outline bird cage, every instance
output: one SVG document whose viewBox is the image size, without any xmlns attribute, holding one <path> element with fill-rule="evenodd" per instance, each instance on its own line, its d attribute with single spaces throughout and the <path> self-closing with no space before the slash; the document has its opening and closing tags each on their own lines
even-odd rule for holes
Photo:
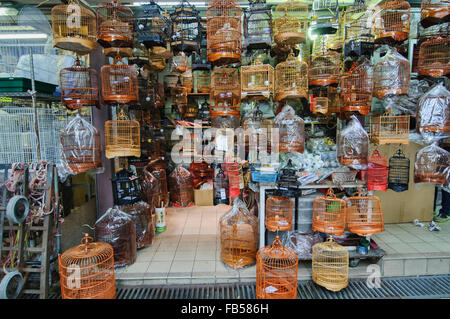
<svg viewBox="0 0 450 319">
<path fill-rule="evenodd" d="M 192 92 L 194 87 L 192 70 L 190 69 L 187 70 L 187 71 L 181 74 L 181 85 L 186 88 L 188 94 Z"/>
<path fill-rule="evenodd" d="M 158 72 L 160 72 L 164 70 L 166 66 L 166 60 L 167 58 L 172 56 L 170 52 L 166 49 L 161 47 L 153 47 L 149 49 L 149 65 L 151 70 Z"/>
<path fill-rule="evenodd" d="M 131 216 L 135 224 L 136 230 L 136 245 L 137 249 L 139 249 L 152 244 L 153 238 L 154 238 L 152 212 L 153 208 L 154 207 L 143 201 L 138 202 L 130 205 L 123 205 L 119 207 L 120 210 L 126 213 Z"/>
<path fill-rule="evenodd" d="M 409 144 L 409 133 L 410 115 L 394 115 L 388 112 L 383 115 L 379 116 L 370 116 L 370 141 L 376 144 L 382 145 L 383 144 L 399 143 L 400 144 Z"/>
<path fill-rule="evenodd" d="M 158 202 L 158 197 L 160 196 L 159 191 L 160 188 L 159 181 L 149 170 L 148 165 L 142 170 L 140 183 L 141 195 L 141 199 L 152 207 L 152 209 L 157 206 Z"/>
<path fill-rule="evenodd" d="M 194 201 L 194 197 L 193 182 L 191 174 L 188 170 L 179 165 L 175 169 L 170 175 L 168 180 L 169 186 L 170 199 L 173 206 L 180 207 L 186 207 L 192 205 Z"/>
<path fill-rule="evenodd" d="M 276 65 L 275 72 L 275 100 L 278 101 L 293 99 L 307 98 L 308 94 L 308 66 L 306 63 L 296 59 L 291 52 L 285 62 L 282 62 Z"/>
<path fill-rule="evenodd" d="M 133 12 L 130 7 L 121 4 L 119 1 L 114 0 L 109 2 L 100 3 L 97 9 L 97 40 L 101 46 L 105 48 L 112 47 L 133 47 L 134 25 L 134 17 Z"/>
<path fill-rule="evenodd" d="M 339 25 L 339 5 L 338 0 L 313 0 L 312 7 L 311 19 L 310 28 L 311 35 L 328 34 L 333 34 L 337 32 Z"/>
<path fill-rule="evenodd" d="M 312 229 L 314 231 L 318 231 L 335 235 L 339 236 L 343 234 L 345 229 L 346 209 L 346 205 L 345 201 L 336 197 L 331 187 L 325 196 L 318 196 L 314 199 L 313 206 Z"/>
<path fill-rule="evenodd" d="M 404 155 L 400 148 L 389 160 L 388 188 L 393 190 L 396 192 L 402 192 L 408 190 L 409 178 L 410 160 L 406 157 Z"/>
<path fill-rule="evenodd" d="M 197 92 L 200 93 L 209 93 L 210 91 L 211 80 L 211 76 L 209 72 L 200 71 L 197 75 L 196 79 L 197 81 Z"/>
<path fill-rule="evenodd" d="M 199 108 L 199 106 L 197 101 L 191 101 L 187 104 L 186 109 L 186 111 L 183 116 L 186 119 L 195 119 L 197 116 Z"/>
<path fill-rule="evenodd" d="M 265 152 L 269 153 L 271 149 L 271 132 L 273 125 L 273 121 L 268 119 L 264 118 L 263 113 L 257 107 L 246 114 L 242 125 L 245 133 L 244 137 L 245 149 L 247 154 L 248 154 L 247 158 L 250 163 L 254 163 L 258 162 L 258 157 L 261 156 L 261 152 Z"/>
<path fill-rule="evenodd" d="M 109 243 L 113 247 L 114 263 L 114 267 L 120 267 L 133 264 L 136 260 L 137 255 L 136 240 L 136 227 L 132 217 L 124 212 L 117 208 L 110 208 L 95 222 L 95 241 Z"/>
<path fill-rule="evenodd" d="M 208 62 L 207 51 L 207 49 L 202 46 L 200 49 L 200 53 L 193 52 L 192 55 L 191 62 L 192 60 L 192 69 L 193 71 L 198 70 L 210 71 L 211 70 L 211 66 Z"/>
<path fill-rule="evenodd" d="M 115 103 L 120 103 L 124 104 L 129 103 L 136 103 L 138 100 L 138 76 L 137 69 L 133 66 L 117 63 L 120 58 L 116 58 L 116 63 L 111 65 L 104 65 L 101 69 L 102 93 L 102 97 L 105 102 L 110 104 Z"/>
<path fill-rule="evenodd" d="M 114 261 L 113 248 L 110 244 L 102 242 L 93 242 L 93 238 L 87 235 L 81 241 L 81 245 L 73 247 L 58 255 L 59 273 L 61 288 L 61 295 L 62 299 L 116 299 L 116 294 L 114 268 Z"/>
<path fill-rule="evenodd" d="M 450 181 L 450 153 L 447 151 L 434 144 L 432 144 L 418 151 L 415 156 L 414 175 L 414 183 L 428 183 L 444 185 Z"/>
<path fill-rule="evenodd" d="M 316 55 L 311 57 L 311 62 L 309 68 L 309 86 L 321 86 L 336 85 L 339 80 L 341 58 L 340 60 L 340 54 L 334 51 L 321 52 L 323 53 L 320 55 Z"/>
<path fill-rule="evenodd" d="M 174 11 L 170 15 L 171 23 L 172 27 L 171 40 L 170 44 L 173 51 L 176 52 L 182 51 L 188 54 L 192 53 L 194 51 L 199 52 L 202 38 L 201 27 L 201 18 L 198 10 L 186 0 L 181 0 L 180 4 L 174 7 Z"/>
<path fill-rule="evenodd" d="M 149 163 L 147 167 L 150 172 L 159 180 L 159 195 L 158 202 L 156 207 L 161 207 L 161 206 L 162 201 L 166 207 L 169 203 L 169 197 L 167 181 L 166 170 L 166 165 L 164 161 L 162 160 L 157 160 Z"/>
<path fill-rule="evenodd" d="M 130 170 L 123 168 L 115 174 L 115 176 L 111 180 L 113 193 L 114 205 L 132 205 L 140 201 L 141 197 L 141 192 L 139 182 L 137 176 Z"/>
<path fill-rule="evenodd" d="M 295 251 L 282 245 L 283 244 L 277 234 L 271 246 L 266 246 L 258 250 L 256 260 L 256 299 L 296 299 L 297 297 L 298 256 Z"/>
<path fill-rule="evenodd" d="M 273 232 L 278 231 L 292 230 L 293 218 L 293 210 L 294 204 L 292 199 L 287 197 L 277 196 L 269 196 L 266 201 L 266 206 L 265 221 L 266 229 Z"/>
<path fill-rule="evenodd" d="M 238 3 L 233 0 L 214 0 L 207 8 L 207 48 L 208 60 L 215 64 L 227 64 L 241 61 L 241 9 Z"/>
<path fill-rule="evenodd" d="M 308 22 L 309 18 L 308 9 L 308 5 L 300 1 L 294 0 L 289 0 L 276 6 L 273 12 L 272 28 L 273 40 L 279 45 L 294 45 L 306 41 L 306 37 L 308 29 Z"/>
<path fill-rule="evenodd" d="M 388 171 L 387 162 L 386 158 L 381 156 L 378 151 L 379 150 L 374 150 L 371 157 L 368 158 L 367 173 L 367 188 L 370 192 L 372 190 L 387 191 L 387 183 Z"/>
<path fill-rule="evenodd" d="M 244 14 L 244 46 L 246 50 L 267 49 L 271 47 L 272 40 L 271 37 L 272 17 L 272 13 L 270 7 L 266 7 L 266 0 L 249 0 L 249 7 Z"/>
<path fill-rule="evenodd" d="M 167 17 L 164 10 L 153 0 L 150 0 L 149 3 L 146 3 L 138 7 L 135 17 L 135 26 L 138 42 L 144 44 L 149 49 L 153 47 L 166 47 L 167 40 L 171 31 L 170 21 Z"/>
<path fill-rule="evenodd" d="M 198 189 L 201 185 L 211 180 L 213 180 L 214 170 L 214 169 L 209 166 L 206 162 L 192 162 L 190 165 L 190 171 L 192 175 L 193 179 L 193 181 L 194 189 Z"/>
<path fill-rule="evenodd" d="M 104 49 L 102 51 L 104 56 L 115 58 L 116 56 L 125 57 L 131 57 L 133 54 L 133 49 L 130 47 L 110 47 L 106 48 L 102 48 Z"/>
<path fill-rule="evenodd" d="M 381 58 L 379 62 L 374 65 L 373 72 L 373 83 L 374 81 L 373 95 L 380 99 L 387 95 L 391 94 L 396 95 L 407 94 L 409 89 L 410 81 L 410 62 L 397 52 L 389 49 L 385 56 Z"/>
<path fill-rule="evenodd" d="M 211 78 L 210 100 L 211 118 L 215 118 L 219 115 L 224 116 L 228 116 L 239 117 L 240 115 L 241 92 L 238 69 L 234 68 L 217 68 L 212 71 Z"/>
<path fill-rule="evenodd" d="M 440 77 L 446 75 L 450 73 L 450 37 L 446 36 L 447 37 L 438 36 L 437 38 L 427 39 L 420 45 L 418 63 L 418 73 L 421 75 L 427 75 L 433 77 Z"/>
<path fill-rule="evenodd" d="M 423 28 L 427 28 L 433 25 L 444 23 L 450 21 L 450 0 L 421 0 L 421 18 L 420 22 Z"/>
<path fill-rule="evenodd" d="M 369 137 L 356 116 L 352 115 L 351 120 L 345 128 L 338 134 L 337 155 L 339 163 L 344 166 L 349 166 L 355 169 L 365 169 L 367 164 Z"/>
<path fill-rule="evenodd" d="M 173 105 L 182 106 L 183 108 L 186 107 L 187 103 L 187 91 L 186 87 L 182 86 L 177 86 L 171 89 L 172 103 Z"/>
<path fill-rule="evenodd" d="M 353 233 L 363 236 L 367 236 L 384 231 L 383 213 L 382 211 L 380 199 L 376 196 L 366 195 L 368 196 L 363 196 L 361 191 L 358 191 L 357 196 L 348 197 L 346 200 L 347 204 L 347 218 L 348 230 Z"/>
<path fill-rule="evenodd" d="M 227 265 L 234 269 L 236 269 L 251 265 L 256 262 L 256 255 L 258 248 L 258 219 L 249 212 L 244 202 L 237 197 L 234 201 L 232 209 L 221 217 L 219 221 L 219 225 L 221 248 L 221 260 Z"/>
<path fill-rule="evenodd" d="M 325 242 L 315 244 L 312 248 L 312 280 L 317 284 L 331 291 L 339 291 L 348 286 L 349 253 L 346 247 L 344 247 L 336 243 L 334 239 L 330 236 Z"/>
<path fill-rule="evenodd" d="M 241 94 L 242 98 L 259 99 L 268 99 L 273 92 L 274 88 L 274 71 L 273 67 L 269 64 L 265 64 L 263 65 L 259 57 L 257 57 L 253 65 L 245 66 L 241 66 Z"/>
<path fill-rule="evenodd" d="M 60 74 L 61 99 L 63 104 L 68 108 L 72 110 L 78 109 L 85 106 L 94 106 L 98 105 L 99 98 L 98 95 L 98 82 L 97 73 L 93 68 L 81 67 L 78 57 L 76 63 L 73 67 L 61 69 Z"/>
<path fill-rule="evenodd" d="M 328 107 L 329 99 L 326 97 L 313 97 L 310 104 L 311 108 L 311 112 L 314 114 L 322 114 L 324 115 L 328 113 Z"/>
<path fill-rule="evenodd" d="M 407 39 L 409 35 L 410 17 L 410 5 L 407 1 L 401 0 L 388 0 L 377 8 L 378 10 L 375 14 L 373 23 L 375 39 L 375 43 L 395 44 L 397 42 L 402 42 Z"/>
<path fill-rule="evenodd" d="M 344 31 L 344 57 L 350 56 L 352 52 L 359 56 L 365 55 L 371 57 L 374 49 L 374 37 L 371 26 L 372 26 L 372 21 L 371 21 L 373 13 L 366 4 L 362 3 L 358 0 L 356 0 L 355 5 L 348 8 L 344 11 L 342 28 Z"/>
<path fill-rule="evenodd" d="M 128 119 L 123 110 L 121 110 L 117 116 L 117 119 L 113 120 L 109 120 L 105 122 L 105 154 L 107 158 L 134 156 L 139 157 L 141 156 L 140 143 L 140 125 L 138 121 Z"/>
<path fill-rule="evenodd" d="M 274 127 L 279 129 L 279 152 L 294 152 L 303 153 L 304 149 L 305 134 L 304 133 L 304 123 L 303 119 L 296 115 L 294 109 L 290 106 L 286 104 L 281 111 L 274 119 Z"/>
<path fill-rule="evenodd" d="M 96 16 L 94 12 L 84 6 L 79 4 L 78 0 L 69 0 L 67 4 L 54 5 L 51 11 L 53 46 L 61 49 L 75 52 L 81 55 L 87 54 L 96 49 L 97 31 Z"/>
</svg>

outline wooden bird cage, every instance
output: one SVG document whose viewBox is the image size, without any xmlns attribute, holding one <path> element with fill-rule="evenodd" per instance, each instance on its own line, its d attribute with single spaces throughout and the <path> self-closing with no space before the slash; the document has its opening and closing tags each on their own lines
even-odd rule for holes
<svg viewBox="0 0 450 319">
<path fill-rule="evenodd" d="M 101 66 L 102 95 L 103 101 L 110 104 L 117 103 L 125 104 L 130 103 L 135 103 L 139 100 L 138 93 L 138 76 L 137 69 L 133 66 L 122 64 L 117 64 L 119 58 L 116 59 L 116 64 Z"/>
<path fill-rule="evenodd" d="M 296 299 L 297 297 L 298 256 L 295 251 L 282 245 L 281 239 L 277 235 L 272 244 L 259 249 L 257 253 L 256 272 L 256 299 Z"/>
<path fill-rule="evenodd" d="M 313 114 L 322 114 L 324 115 L 328 113 L 328 109 L 329 99 L 326 97 L 314 97 L 311 102 L 311 110 Z"/>
<path fill-rule="evenodd" d="M 208 93 L 210 92 L 211 78 L 211 74 L 208 72 L 203 71 L 199 71 L 197 74 L 196 81 L 197 79 L 197 92 L 200 93 Z"/>
<path fill-rule="evenodd" d="M 61 295 L 62 299 L 116 299 L 116 292 L 114 270 L 114 261 L 113 248 L 110 244 L 102 242 L 93 242 L 93 238 L 87 235 L 81 240 L 81 245 L 73 247 L 58 255 L 59 273 L 61 288 Z M 79 276 L 74 278 L 74 274 Z"/>
<path fill-rule="evenodd" d="M 312 230 L 335 235 L 339 236 L 343 234 L 345 229 L 346 213 L 346 205 L 345 201 L 336 197 L 331 187 L 325 196 L 318 196 L 314 199 L 313 204 Z"/>
<path fill-rule="evenodd" d="M 56 47 L 61 49 L 75 52 L 81 55 L 87 54 L 95 50 L 97 45 L 97 29 L 96 16 L 94 12 L 82 5 L 81 6 L 77 0 L 71 0 L 66 4 L 62 4 L 54 6 L 51 11 L 53 45 Z"/>
<path fill-rule="evenodd" d="M 149 49 L 155 47 L 166 47 L 167 40 L 171 31 L 171 27 L 170 20 L 165 12 L 154 0 L 150 0 L 149 3 L 144 4 L 137 8 L 135 19 L 135 26 L 138 42 L 144 44 Z"/>
<path fill-rule="evenodd" d="M 211 78 L 210 101 L 210 109 L 211 119 L 212 119 L 218 116 L 231 116 L 239 118 L 240 114 L 241 92 L 238 69 L 234 68 L 217 68 L 212 71 Z"/>
<path fill-rule="evenodd" d="M 98 43 L 105 48 L 114 47 L 133 47 L 134 27 L 134 14 L 130 7 L 121 4 L 119 1 L 114 0 L 109 2 L 100 3 L 97 9 L 97 24 L 98 28 L 97 39 Z"/>
<path fill-rule="evenodd" d="M 346 47 L 344 55 L 348 56 L 349 51 L 353 51 L 357 53 L 370 53 L 373 49 L 373 44 L 374 38 L 371 27 L 372 23 L 372 12 L 366 4 L 360 2 L 355 5 L 347 8 L 344 13 L 343 18 L 344 40 Z M 355 48 L 359 46 L 359 50 Z"/>
<path fill-rule="evenodd" d="M 387 162 L 386 158 L 381 156 L 378 151 L 379 150 L 374 150 L 372 156 L 368 158 L 367 173 L 367 187 L 368 191 L 376 190 L 383 191 L 387 191 L 387 181 L 389 168 L 387 166 Z"/>
<path fill-rule="evenodd" d="M 199 53 L 202 38 L 201 25 L 201 18 L 198 10 L 186 0 L 181 0 L 180 4 L 174 7 L 174 11 L 170 15 L 171 23 L 172 27 L 171 40 L 170 44 L 173 51 L 176 52 L 182 51 L 189 55 L 194 51 Z"/>
<path fill-rule="evenodd" d="M 129 170 L 124 167 L 124 168 L 115 173 L 115 176 L 111 180 L 113 195 L 113 200 L 115 205 L 133 205 L 141 200 L 141 194 L 140 185 L 137 177 L 132 170 Z M 125 166 L 125 162 L 123 165 Z"/>
<path fill-rule="evenodd" d="M 183 86 L 177 86 L 171 89 L 172 103 L 174 105 L 181 105 L 186 106 L 187 104 L 187 88 Z"/>
<path fill-rule="evenodd" d="M 158 198 L 160 195 L 159 191 L 160 187 L 159 181 L 149 170 L 148 165 L 142 170 L 140 182 L 141 194 L 141 199 L 152 207 L 153 212 L 153 208 L 157 207 L 158 203 Z"/>
<path fill-rule="evenodd" d="M 400 148 L 389 160 L 388 188 L 396 192 L 402 192 L 408 190 L 409 180 L 410 161 L 403 153 Z"/>
<path fill-rule="evenodd" d="M 367 115 L 371 112 L 372 102 L 373 83 L 372 74 L 372 66 L 368 60 L 364 60 L 360 63 L 354 63 L 348 72 L 343 74 L 340 79 L 340 86 L 341 90 L 340 97 L 342 104 L 340 109 L 344 112 L 358 112 L 363 115 Z"/>
<path fill-rule="evenodd" d="M 270 49 L 272 42 L 271 34 L 272 22 L 272 13 L 270 7 L 266 7 L 266 0 L 249 0 L 249 7 L 244 14 L 244 46 L 247 51 L 259 49 Z"/>
<path fill-rule="evenodd" d="M 197 101 L 190 101 L 187 105 L 186 107 L 186 111 L 183 116 L 186 119 L 194 119 L 197 117 L 199 109 L 199 106 Z"/>
<path fill-rule="evenodd" d="M 373 26 L 374 26 L 375 43 L 395 44 L 396 43 L 402 42 L 408 38 L 410 25 L 410 5 L 407 1 L 401 0 L 388 0 L 377 7 L 377 11 L 374 16 Z"/>
<path fill-rule="evenodd" d="M 273 67 L 269 64 L 265 64 L 263 65 L 259 57 L 257 57 L 253 65 L 245 66 L 241 66 L 241 98 L 258 99 L 269 99 L 274 90 L 274 71 Z"/>
<path fill-rule="evenodd" d="M 278 128 L 279 136 L 278 146 L 279 152 L 294 152 L 303 153 L 304 149 L 305 136 L 304 129 L 304 123 L 303 119 L 295 115 L 295 112 L 291 106 L 286 105 L 279 114 L 275 117 L 274 122 L 274 127 Z"/>
<path fill-rule="evenodd" d="M 317 243 L 312 248 L 312 280 L 317 284 L 331 291 L 339 291 L 348 286 L 349 253 L 346 247 L 344 247 L 336 243 L 332 237 L 329 237 L 325 242 Z"/>
<path fill-rule="evenodd" d="M 241 9 L 238 3 L 233 0 L 214 0 L 207 8 L 207 48 L 208 60 L 215 64 L 225 64 L 237 62 L 240 62 L 241 58 Z"/>
<path fill-rule="evenodd" d="M 265 221 L 266 229 L 273 232 L 278 231 L 292 230 L 293 218 L 293 210 L 294 204 L 292 199 L 287 197 L 277 196 L 269 196 L 266 201 L 266 206 Z"/>
<path fill-rule="evenodd" d="M 414 175 L 414 183 L 428 183 L 444 185 L 450 181 L 450 153 L 447 151 L 434 144 L 432 144 L 418 151 L 415 156 Z"/>
<path fill-rule="evenodd" d="M 300 1 L 293 0 L 289 0 L 285 2 L 278 4 L 273 11 L 272 29 L 273 39 L 278 45 L 294 45 L 306 41 L 308 26 L 309 15 L 308 12 L 308 5 Z"/>
<path fill-rule="evenodd" d="M 192 71 L 193 70 L 189 69 L 187 71 L 181 74 L 181 85 L 186 88 L 187 92 L 187 93 L 191 93 L 193 91 L 194 85 L 193 80 L 194 82 Z"/>
<path fill-rule="evenodd" d="M 166 66 L 166 58 L 171 57 L 171 53 L 165 49 L 161 49 L 161 47 L 153 47 L 149 49 L 149 63 L 150 69 L 159 73 L 160 72 L 164 70 Z"/>
<path fill-rule="evenodd" d="M 379 62 L 374 65 L 373 72 L 373 83 L 374 81 L 373 95 L 380 99 L 387 95 L 399 95 L 408 93 L 410 81 L 410 62 L 398 53 L 390 50 L 389 50 L 383 58 Z"/>
<path fill-rule="evenodd" d="M 141 156 L 140 143 L 140 125 L 138 121 L 128 119 L 123 110 L 121 110 L 117 116 L 117 119 L 113 120 L 109 120 L 105 122 L 105 154 L 107 158 L 134 156 L 139 157 Z"/>
<path fill-rule="evenodd" d="M 131 216 L 134 221 L 136 229 L 136 245 L 137 249 L 139 249 L 151 245 L 154 237 L 153 228 L 153 223 L 152 214 L 153 206 L 143 201 L 140 201 L 131 205 L 123 205 L 119 207 L 120 210 L 126 213 Z"/>
<path fill-rule="evenodd" d="M 257 217 L 250 213 L 244 203 L 238 197 L 234 201 L 233 208 L 227 213 L 222 216 L 219 221 L 219 226 L 221 246 L 221 260 L 227 265 L 234 269 L 242 268 L 246 266 L 253 265 L 256 261 L 256 256 L 258 248 L 258 233 L 258 226 L 259 226 Z"/>
<path fill-rule="evenodd" d="M 399 143 L 400 144 L 409 144 L 409 137 L 410 115 L 393 115 L 389 113 L 385 113 L 384 115 L 378 116 L 370 116 L 370 141 L 378 145 Z"/>
<path fill-rule="evenodd" d="M 336 33 L 339 27 L 339 5 L 338 0 L 313 0 L 312 3 L 311 21 L 309 29 L 312 35 L 332 34 Z"/>
<path fill-rule="evenodd" d="M 193 182 L 192 178 L 191 173 L 180 165 L 170 174 L 168 181 L 169 187 L 170 199 L 173 206 L 180 207 L 186 207 L 193 204 L 194 200 L 194 195 Z"/>
<path fill-rule="evenodd" d="M 450 37 L 443 37 L 439 36 L 439 37 L 426 40 L 420 45 L 418 63 L 418 73 L 421 75 L 427 75 L 433 77 L 440 77 L 445 75 L 450 74 Z"/>
<path fill-rule="evenodd" d="M 292 100 L 297 100 L 301 98 L 307 98 L 308 94 L 308 65 L 305 63 L 295 58 L 293 54 L 289 54 L 289 55 L 285 62 L 282 62 L 276 65 L 275 72 L 275 101 Z"/>
<path fill-rule="evenodd" d="M 352 119 L 346 127 L 338 134 L 337 143 L 337 155 L 339 163 L 344 166 L 349 166 L 358 169 L 365 169 L 367 163 L 369 139 L 369 136 L 362 126 L 357 118 L 352 114 Z"/>
<path fill-rule="evenodd" d="M 434 25 L 439 24 L 445 23 L 450 21 L 450 0 L 421 0 L 421 18 L 420 22 L 423 28 L 427 28 Z"/>
<path fill-rule="evenodd" d="M 360 190 L 357 195 L 347 198 L 347 222 L 349 231 L 360 236 L 367 236 L 384 231 L 384 225 L 382 208 L 380 199 L 376 196 L 367 195 L 363 196 Z"/>
<path fill-rule="evenodd" d="M 161 207 L 161 203 L 163 202 L 165 206 L 168 206 L 169 202 L 169 198 L 167 178 L 166 169 L 166 165 L 164 161 L 160 159 L 159 159 L 149 163 L 147 167 L 150 172 L 159 180 L 159 197 L 157 205 L 157 207 Z"/>
<path fill-rule="evenodd" d="M 334 51 L 323 52 L 321 55 L 312 56 L 309 68 L 309 86 L 322 86 L 335 85 L 339 82 L 340 66 L 341 61 L 340 56 L 341 55 Z"/>
</svg>

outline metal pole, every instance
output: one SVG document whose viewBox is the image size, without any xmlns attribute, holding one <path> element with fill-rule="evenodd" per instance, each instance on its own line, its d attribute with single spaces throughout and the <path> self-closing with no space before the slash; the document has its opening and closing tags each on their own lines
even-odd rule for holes
<svg viewBox="0 0 450 319">
<path fill-rule="evenodd" d="M 37 142 L 37 161 L 41 161 L 41 155 L 40 140 L 38 122 L 37 110 L 36 106 L 36 102 L 35 97 L 36 99 L 35 83 L 34 70 L 34 66 L 32 50 L 33 49 L 29 48 L 30 56 L 30 71 L 31 83 L 32 89 L 27 92 L 31 95 L 32 101 L 33 112 L 34 118 L 34 125 Z"/>
</svg>

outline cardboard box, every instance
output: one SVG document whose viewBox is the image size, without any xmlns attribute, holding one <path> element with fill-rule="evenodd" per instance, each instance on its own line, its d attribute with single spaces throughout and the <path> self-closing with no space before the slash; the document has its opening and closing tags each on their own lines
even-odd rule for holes
<svg viewBox="0 0 450 319">
<path fill-rule="evenodd" d="M 212 206 L 214 205 L 213 198 L 213 190 L 200 190 L 194 189 L 194 197 L 195 205 L 198 206 Z"/>
</svg>

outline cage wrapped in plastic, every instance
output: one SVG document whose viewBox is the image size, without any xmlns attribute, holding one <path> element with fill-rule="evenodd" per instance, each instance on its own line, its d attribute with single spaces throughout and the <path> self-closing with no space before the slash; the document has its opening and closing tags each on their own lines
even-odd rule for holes
<svg viewBox="0 0 450 319">
<path fill-rule="evenodd" d="M 304 149 L 305 134 L 304 133 L 304 120 L 295 114 L 295 110 L 289 105 L 285 105 L 279 114 L 275 117 L 274 122 L 274 127 L 279 129 L 279 152 L 296 152 L 303 153 Z"/>
<path fill-rule="evenodd" d="M 172 203 L 172 205 L 177 206 L 186 207 L 194 203 L 193 183 L 192 176 L 190 172 L 182 166 L 180 165 L 175 168 L 175 169 L 170 175 L 168 180 L 169 186 L 170 199 Z"/>
<path fill-rule="evenodd" d="M 188 62 L 186 54 L 183 52 L 179 52 L 177 55 L 173 56 L 170 62 L 170 72 L 177 73 L 183 73 L 187 71 L 188 67 Z"/>
<path fill-rule="evenodd" d="M 134 221 L 136 230 L 136 249 L 142 248 L 146 246 L 151 245 L 154 237 L 153 228 L 154 230 L 153 224 L 152 213 L 153 207 L 144 201 L 140 201 L 131 205 L 122 205 L 117 208 L 131 216 Z"/>
<path fill-rule="evenodd" d="M 338 160 L 341 165 L 346 166 L 359 170 L 365 170 L 367 166 L 369 136 L 359 121 L 353 114 L 350 121 L 346 127 L 342 130 L 338 136 L 337 153 Z"/>
<path fill-rule="evenodd" d="M 160 189 L 159 180 L 149 171 L 148 166 L 144 168 L 142 172 L 140 186 L 141 184 L 141 199 L 145 202 L 155 208 L 158 203 L 158 198 L 160 195 L 159 191 Z"/>
<path fill-rule="evenodd" d="M 432 144 L 418 151 L 415 158 L 414 171 L 414 183 L 429 183 L 441 185 L 447 185 L 450 180 L 450 152 L 447 151 L 435 144 Z"/>
<path fill-rule="evenodd" d="M 114 257 L 114 267 L 119 267 L 132 264 L 136 261 L 136 230 L 135 223 L 132 217 L 119 209 L 115 208 L 110 208 L 95 222 L 95 235 L 96 241 L 109 243 L 113 247 Z"/>
<path fill-rule="evenodd" d="M 293 250 L 297 253 L 299 259 L 310 259 L 312 256 L 312 248 L 316 243 L 323 242 L 323 239 L 319 232 L 303 233 L 297 230 L 293 231 L 289 231 L 285 233 L 283 240 L 283 244 L 284 246 Z"/>
</svg>

